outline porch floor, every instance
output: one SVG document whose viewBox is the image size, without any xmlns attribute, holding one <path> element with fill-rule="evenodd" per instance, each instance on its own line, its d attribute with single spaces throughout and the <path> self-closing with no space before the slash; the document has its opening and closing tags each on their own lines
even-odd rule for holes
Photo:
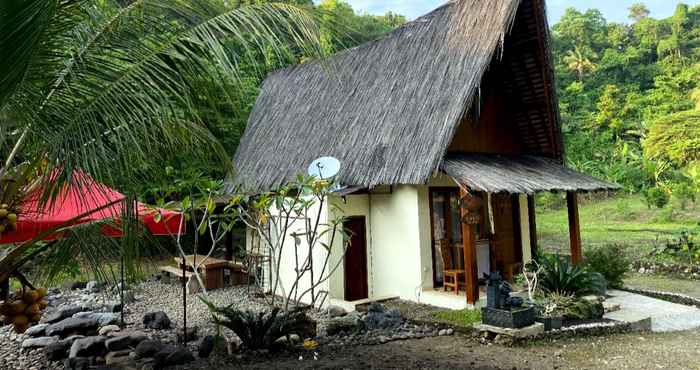
<svg viewBox="0 0 700 370">
<path fill-rule="evenodd" d="M 479 299 L 474 305 L 470 304 L 467 304 L 465 291 L 459 291 L 459 295 L 452 291 L 444 291 L 443 288 L 423 288 L 418 302 L 425 304 L 455 310 L 479 308 L 486 306 L 486 294 L 485 287 L 480 286 Z"/>
</svg>

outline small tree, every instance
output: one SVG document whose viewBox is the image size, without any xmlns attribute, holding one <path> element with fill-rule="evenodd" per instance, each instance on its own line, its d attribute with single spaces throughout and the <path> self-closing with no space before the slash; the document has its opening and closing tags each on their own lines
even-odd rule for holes
<svg viewBox="0 0 700 370">
<path fill-rule="evenodd" d="M 192 192 L 181 201 L 178 210 L 181 214 L 179 229 L 182 230 L 185 222 L 189 222 L 193 229 L 193 242 L 192 251 L 195 256 L 199 254 L 200 237 L 207 235 L 211 242 L 210 248 L 205 255 L 201 258 L 186 262 L 191 269 L 205 296 L 207 295 L 205 286 L 199 270 L 204 263 L 214 252 L 224 239 L 227 233 L 231 231 L 235 222 L 230 215 L 224 212 L 220 213 L 216 212 L 216 205 L 214 201 L 214 197 L 217 193 L 214 189 L 210 189 L 205 192 L 196 195 Z M 172 231 L 171 235 L 176 246 L 177 252 L 184 262 L 185 258 L 188 254 L 183 245 L 180 233 Z"/>
<path fill-rule="evenodd" d="M 639 2 L 631 5 L 628 9 L 630 13 L 628 17 L 634 21 L 638 22 L 646 18 L 651 14 L 649 10 L 644 3 Z"/>
<path fill-rule="evenodd" d="M 336 246 L 337 238 L 348 239 L 342 226 L 344 219 L 337 208 L 329 204 L 328 198 L 334 188 L 334 182 L 313 177 L 298 176 L 296 180 L 275 190 L 253 195 L 238 191 L 227 208 L 260 239 L 262 252 L 269 257 L 271 270 L 270 286 L 272 294 L 270 305 L 276 305 L 278 292 L 281 297 L 284 310 L 289 310 L 290 306 L 299 306 L 306 297 L 310 305 L 315 306 L 323 303 L 327 293 L 319 287 L 329 279 L 342 263 L 348 244 L 343 242 Z M 280 276 L 284 263 L 293 261 L 283 261 L 284 253 L 292 247 L 294 255 L 293 268 L 294 274 L 287 283 Z M 340 249 L 338 261 L 331 261 L 336 248 Z M 259 276 L 255 281 L 260 284 Z M 302 287 L 305 282 L 309 283 Z"/>
</svg>

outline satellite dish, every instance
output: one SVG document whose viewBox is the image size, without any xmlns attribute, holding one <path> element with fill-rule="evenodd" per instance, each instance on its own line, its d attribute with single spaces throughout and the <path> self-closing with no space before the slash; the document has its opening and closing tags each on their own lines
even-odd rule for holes
<svg viewBox="0 0 700 370">
<path fill-rule="evenodd" d="M 308 175 L 316 177 L 320 179 L 328 179 L 333 177 L 337 175 L 340 169 L 340 161 L 333 157 L 322 157 L 317 159 L 312 162 L 308 169 Z"/>
</svg>

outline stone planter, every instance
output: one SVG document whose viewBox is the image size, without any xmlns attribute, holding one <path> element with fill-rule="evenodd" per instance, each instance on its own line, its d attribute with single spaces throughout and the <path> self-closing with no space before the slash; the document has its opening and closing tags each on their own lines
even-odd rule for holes
<svg viewBox="0 0 700 370">
<path fill-rule="evenodd" d="M 506 328 L 520 328 L 532 325 L 535 321 L 535 311 L 534 307 L 530 307 L 519 309 L 507 310 L 497 309 L 485 307 L 486 308 L 482 308 L 482 321 L 484 324 Z"/>
</svg>

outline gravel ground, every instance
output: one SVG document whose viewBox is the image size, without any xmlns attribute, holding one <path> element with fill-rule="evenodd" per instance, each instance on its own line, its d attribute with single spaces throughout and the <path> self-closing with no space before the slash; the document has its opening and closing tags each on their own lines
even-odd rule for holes
<svg viewBox="0 0 700 370">
<path fill-rule="evenodd" d="M 331 350 L 320 348 L 315 361 L 312 353 L 289 354 L 271 359 L 259 358 L 253 359 L 245 358 L 220 365 L 219 368 L 232 369 L 236 368 L 255 369 L 462 369 L 656 369 L 700 369 L 700 330 L 673 334 L 621 335 L 593 339 L 589 338 L 565 340 L 543 343 L 535 343 L 526 347 L 507 347 L 495 345 L 480 345 L 470 338 L 461 336 L 439 337 L 393 342 L 378 346 L 360 346 L 339 348 Z"/>
<path fill-rule="evenodd" d="M 183 308 L 182 286 L 175 284 L 156 282 L 142 283 L 135 288 L 137 301 L 127 305 L 125 322 L 136 327 L 140 327 L 144 314 L 155 311 L 162 311 L 166 313 L 176 327 L 183 327 Z M 206 297 L 203 293 L 187 296 L 187 327 L 198 326 L 201 334 L 215 334 L 215 327 L 211 322 L 211 315 L 202 298 L 206 298 L 210 302 L 217 306 L 225 306 L 233 304 L 240 309 L 258 311 L 264 310 L 267 306 L 264 301 L 253 297 L 245 287 L 231 287 L 229 288 L 209 291 Z"/>
<path fill-rule="evenodd" d="M 27 336 L 15 334 L 12 329 L 11 325 L 0 327 L 0 369 L 18 369 L 27 370 L 62 369 L 62 367 L 54 367 L 47 363 L 42 350 L 21 350 L 20 344 Z"/>
<path fill-rule="evenodd" d="M 496 345 L 482 345 L 471 337 L 460 335 L 396 341 L 381 345 L 350 345 L 339 347 L 322 346 L 314 350 L 297 348 L 281 353 L 258 352 L 226 356 L 216 355 L 207 360 L 200 360 L 181 369 L 360 369 L 570 369 L 700 369 L 700 330 L 663 334 L 633 334 L 594 338 L 577 338 L 553 341 L 538 341 L 523 347 L 507 347 Z M 146 312 L 162 310 L 167 313 L 176 327 L 182 326 L 181 289 L 179 285 L 151 282 L 136 286 L 137 303 L 127 305 L 127 323 L 134 329 L 142 330 L 141 319 Z M 0 328 L 0 369 L 60 369 L 44 362 L 42 351 L 20 351 L 19 346 L 23 337 L 10 333 L 10 326 Z M 249 296 L 245 288 L 236 287 L 209 293 L 209 299 L 217 305 L 238 304 L 240 308 L 257 310 L 265 308 L 265 303 L 260 299 Z M 188 326 L 197 325 L 201 334 L 215 332 L 206 305 L 195 296 L 189 295 L 188 300 Z M 433 310 L 405 303 L 403 313 L 408 316 L 425 317 Z M 158 336 L 175 341 L 175 329 L 158 332 Z M 156 332 L 143 330 L 151 335 Z M 191 349 L 196 350 L 193 342 Z"/>
<path fill-rule="evenodd" d="M 448 309 L 427 305 L 405 300 L 399 300 L 393 300 L 385 302 L 384 303 L 387 308 L 396 308 L 400 310 L 405 318 L 411 320 L 415 320 L 423 322 L 440 322 L 433 316 L 435 312 L 449 311 Z"/>
</svg>

